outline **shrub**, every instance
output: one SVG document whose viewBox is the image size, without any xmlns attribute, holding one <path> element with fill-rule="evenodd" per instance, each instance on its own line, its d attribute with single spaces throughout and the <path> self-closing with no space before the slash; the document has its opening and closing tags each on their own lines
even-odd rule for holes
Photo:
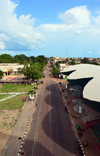
<svg viewBox="0 0 100 156">
<path fill-rule="evenodd" d="M 33 93 L 34 94 L 36 94 L 35 90 Z"/>
<path fill-rule="evenodd" d="M 23 138 L 19 137 L 18 137 L 19 140 Z"/>
<path fill-rule="evenodd" d="M 40 83 L 38 82 L 35 84 L 40 85 Z"/>
</svg>

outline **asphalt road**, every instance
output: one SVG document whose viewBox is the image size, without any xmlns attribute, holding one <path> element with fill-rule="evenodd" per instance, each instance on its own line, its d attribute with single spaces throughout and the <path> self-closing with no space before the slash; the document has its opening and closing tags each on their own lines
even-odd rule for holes
<svg viewBox="0 0 100 156">
<path fill-rule="evenodd" d="M 50 75 L 49 68 L 46 73 L 46 77 L 42 80 L 44 80 L 44 83 L 42 87 L 41 92 L 38 97 L 37 102 L 37 107 L 35 112 L 33 113 L 31 122 L 29 123 L 31 124 L 25 139 L 24 146 L 23 145 L 24 155 L 27 156 L 79 156 L 82 154 L 79 154 L 79 147 L 76 136 L 75 135 L 74 130 L 72 127 L 70 120 L 69 115 L 65 109 L 64 104 L 62 100 L 62 95 L 61 95 L 58 87 L 55 81 L 50 79 Z"/>
</svg>

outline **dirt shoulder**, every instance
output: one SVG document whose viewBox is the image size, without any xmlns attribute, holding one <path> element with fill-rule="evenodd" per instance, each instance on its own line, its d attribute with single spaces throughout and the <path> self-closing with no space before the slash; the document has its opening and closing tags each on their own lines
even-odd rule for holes
<svg viewBox="0 0 100 156">
<path fill-rule="evenodd" d="M 18 110 L 4 110 L 0 111 L 0 155 L 2 151 L 7 142 L 8 139 L 17 121 L 21 111 L 21 109 L 16 109 Z"/>
</svg>

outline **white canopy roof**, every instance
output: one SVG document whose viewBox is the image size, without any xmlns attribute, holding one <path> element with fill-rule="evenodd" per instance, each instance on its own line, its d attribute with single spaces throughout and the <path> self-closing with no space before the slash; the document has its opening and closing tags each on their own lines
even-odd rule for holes
<svg viewBox="0 0 100 156">
<path fill-rule="evenodd" d="M 93 76 L 93 79 L 88 82 L 84 88 L 83 93 L 83 97 L 90 100 L 100 102 L 100 66 L 96 65 L 86 64 L 80 64 L 78 65 L 74 65 L 64 69 L 63 72 L 63 73 L 66 72 L 75 71 L 71 73 L 68 77 L 69 80 L 79 79 L 88 78 L 92 78 Z"/>
</svg>

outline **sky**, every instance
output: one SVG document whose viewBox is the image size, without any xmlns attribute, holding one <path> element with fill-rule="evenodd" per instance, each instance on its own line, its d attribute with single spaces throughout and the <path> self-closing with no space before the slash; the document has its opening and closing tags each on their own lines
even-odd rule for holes
<svg viewBox="0 0 100 156">
<path fill-rule="evenodd" d="M 61 57 L 100 57 L 100 0 L 69 0 L 71 1 L 65 0 L 0 0 L 0 54 L 9 54 L 12 56 L 23 54 L 27 56 L 34 56 L 43 55 L 46 57 L 56 56 Z"/>
</svg>

